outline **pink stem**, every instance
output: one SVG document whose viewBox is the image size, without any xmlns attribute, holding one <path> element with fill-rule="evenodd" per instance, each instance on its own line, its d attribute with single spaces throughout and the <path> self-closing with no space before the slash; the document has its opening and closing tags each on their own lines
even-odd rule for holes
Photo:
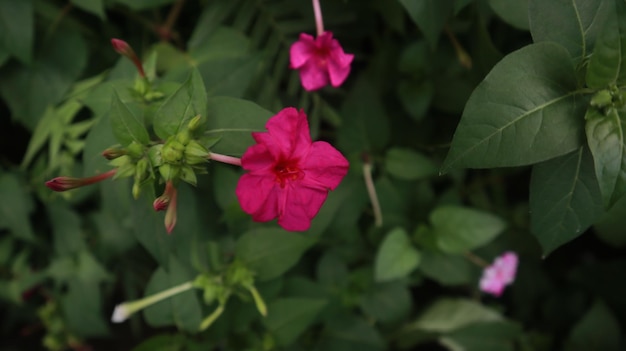
<svg viewBox="0 0 626 351">
<path fill-rule="evenodd" d="M 324 34 L 324 27 L 321 9 L 320 5 L 319 0 L 313 0 L 313 5 L 315 20 L 316 21 L 317 35 L 318 37 L 322 35 L 323 32 Z"/>
<path fill-rule="evenodd" d="M 224 155 L 215 153 L 209 153 L 209 154 L 208 158 L 216 161 L 228 164 L 236 165 L 237 166 L 241 166 L 241 159 L 239 158 Z"/>
</svg>

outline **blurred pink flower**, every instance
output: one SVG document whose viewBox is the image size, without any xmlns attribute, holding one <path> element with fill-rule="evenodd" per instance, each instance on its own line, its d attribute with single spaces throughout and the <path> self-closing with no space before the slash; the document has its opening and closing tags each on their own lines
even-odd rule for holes
<svg viewBox="0 0 626 351">
<path fill-rule="evenodd" d="M 505 287 L 513 282 L 515 278 L 518 264 L 518 256 L 513 252 L 508 251 L 496 258 L 493 264 L 484 269 L 480 282 L 480 288 L 483 292 L 491 294 L 495 296 L 500 296 L 504 290 Z"/>
<path fill-rule="evenodd" d="M 299 70 L 302 86 L 308 91 L 316 90 L 328 85 L 329 81 L 333 87 L 338 87 L 345 81 L 351 69 L 350 65 L 354 57 L 354 54 L 346 54 L 339 43 L 333 36 L 331 32 L 326 31 L 321 34 L 315 39 L 310 35 L 301 32 L 298 42 L 297 40 L 290 48 L 290 68 Z"/>
<path fill-rule="evenodd" d="M 278 218 L 278 224 L 289 231 L 304 231 L 310 227 L 310 222 L 318 212 L 326 198 L 329 190 L 334 190 L 348 171 L 349 163 L 341 153 L 328 143 L 322 141 L 312 142 L 306 114 L 291 107 L 282 110 L 266 122 L 267 132 L 255 132 L 251 134 L 257 143 L 247 149 L 241 159 L 242 167 L 249 172 L 241 177 L 237 185 L 236 194 L 243 210 L 252 216 L 253 220 L 263 222 Z"/>
</svg>

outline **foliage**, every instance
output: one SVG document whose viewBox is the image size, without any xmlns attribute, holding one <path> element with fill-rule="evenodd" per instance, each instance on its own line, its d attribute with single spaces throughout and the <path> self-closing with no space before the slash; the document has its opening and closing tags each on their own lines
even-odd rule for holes
<svg viewBox="0 0 626 351">
<path fill-rule="evenodd" d="M 618 277 L 626 267 L 624 221 L 626 182 L 626 3 L 622 0 L 322 0 L 325 27 L 354 58 L 350 75 L 342 85 L 309 92 L 301 87 L 298 71 L 289 68 L 289 49 L 302 33 L 316 33 L 311 1 L 279 0 L 19 0 L 0 0 L 0 107 L 4 116 L 0 140 L 0 291 L 3 350 L 344 350 L 622 350 L 626 313 L 625 286 Z M 329 196 L 305 233 L 290 233 L 273 222 L 256 223 L 241 209 L 234 191 L 243 169 L 206 159 L 211 152 L 239 158 L 254 142 L 250 132 L 260 132 L 271 117 L 288 105 L 305 110 L 313 139 L 330 142 L 350 160 L 350 172 Z M 520 257 L 517 280 L 499 297 L 481 295 L 478 284 L 483 268 L 504 251 L 516 251 Z M 43 183 L 60 175 L 78 178 L 104 174 L 116 168 L 114 179 L 62 193 L 52 193 Z M 132 61 L 112 49 L 110 38 L 124 38 L 142 60 L 145 77 L 140 76 Z M 171 202 L 167 181 L 176 181 L 174 214 L 155 212 L 153 201 Z M 131 319 L 119 325 L 109 322 L 121 305 Z"/>
</svg>

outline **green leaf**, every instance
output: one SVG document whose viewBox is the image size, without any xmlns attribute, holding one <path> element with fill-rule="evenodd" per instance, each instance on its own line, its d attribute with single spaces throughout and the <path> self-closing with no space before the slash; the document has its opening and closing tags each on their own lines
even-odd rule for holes
<svg viewBox="0 0 626 351">
<path fill-rule="evenodd" d="M 410 313 L 412 305 L 412 299 L 410 291 L 403 283 L 397 281 L 388 283 L 375 285 L 361 297 L 359 305 L 364 312 L 370 316 L 384 323 L 392 323 L 398 321 Z"/>
<path fill-rule="evenodd" d="M 108 112 L 104 115 L 98 117 L 94 125 L 88 133 L 85 139 L 85 146 L 82 153 L 84 168 L 84 176 L 87 177 L 106 172 L 112 168 L 108 163 L 109 161 L 101 155 L 106 148 L 114 146 L 117 142 L 116 138 L 115 138 Z"/>
<path fill-rule="evenodd" d="M 329 286 L 344 286 L 347 282 L 346 280 L 349 274 L 348 267 L 342 259 L 331 251 L 328 251 L 319 259 L 316 272 L 318 281 L 322 284 Z"/>
<path fill-rule="evenodd" d="M 413 22 L 420 28 L 424 36 L 432 48 L 436 48 L 439 36 L 452 12 L 454 3 L 452 1 L 422 0 L 417 1 L 413 0 L 399 0 L 400 2 L 405 8 Z"/>
<path fill-rule="evenodd" d="M 467 167 L 476 168 L 501 167 L 527 165 L 550 159 L 578 149 L 583 143 L 583 126 L 582 119 L 586 105 L 585 100 L 575 94 L 577 84 L 575 71 L 567 50 L 556 44 L 546 42 L 529 45 L 510 54 L 495 66 L 482 83 L 475 89 L 466 105 L 464 112 L 453 138 L 451 148 L 442 168 L 442 173 L 453 168 Z"/>
<path fill-rule="evenodd" d="M 322 299 L 298 298 L 281 298 L 271 302 L 268 306 L 268 315 L 263 321 L 267 329 L 272 333 L 279 345 L 287 346 L 293 343 L 314 321 L 317 315 L 328 302 Z"/>
<path fill-rule="evenodd" d="M 248 267 L 256 272 L 256 276 L 260 281 L 272 279 L 279 276 L 297 263 L 304 251 L 316 242 L 316 238 L 296 233 L 292 233 L 277 229 L 257 229 L 245 233 L 237 240 L 235 251 L 236 257 L 242 260 Z"/>
<path fill-rule="evenodd" d="M 368 322 L 353 315 L 347 315 L 336 318 L 329 319 L 322 334 L 323 336 L 316 348 L 319 351 L 382 351 L 386 349 L 386 345 L 384 340 L 377 329 L 376 329 Z"/>
<path fill-rule="evenodd" d="M 53 235 L 54 247 L 54 251 L 59 255 L 66 255 L 79 252 L 85 248 L 84 234 L 82 230 L 80 217 L 76 213 L 65 206 L 60 200 L 47 206 L 48 216 L 51 222 Z"/>
<path fill-rule="evenodd" d="M 422 259 L 420 265 L 421 272 L 426 276 L 445 286 L 449 286 L 470 284 L 476 277 L 474 266 L 464 257 L 460 255 L 454 255 L 425 250 L 422 254 Z"/>
<path fill-rule="evenodd" d="M 447 333 L 466 326 L 479 322 L 489 322 L 502 320 L 502 316 L 497 312 L 482 305 L 474 301 L 462 299 L 443 298 L 438 300 L 430 306 L 420 315 L 418 319 L 409 325 L 404 331 L 409 332 L 419 330 L 442 333 Z"/>
<path fill-rule="evenodd" d="M 387 172 L 401 179 L 408 180 L 416 180 L 433 176 L 437 174 L 437 168 L 429 158 L 410 149 L 398 148 L 392 148 L 387 151 L 385 159 L 385 168 Z"/>
<path fill-rule="evenodd" d="M 560 0 L 556 1 L 534 0 L 529 0 L 529 6 L 530 29 L 534 42 L 550 41 L 560 44 L 568 50 L 571 57 L 578 61 L 587 56 L 594 47 L 597 35 L 609 14 L 613 9 L 613 0 Z"/>
<path fill-rule="evenodd" d="M 592 350 L 615 351 L 620 350 L 621 340 L 621 329 L 618 321 L 607 305 L 598 299 L 578 322 L 571 331 L 565 345 L 565 351 L 583 351 Z"/>
<path fill-rule="evenodd" d="M 450 253 L 460 253 L 477 248 L 489 242 L 502 232 L 506 228 L 506 223 L 501 219 L 489 213 L 467 208 L 451 206 L 443 206 L 435 209 L 430 215 L 430 220 L 437 240 L 437 244 L 442 251 Z"/>
<path fill-rule="evenodd" d="M 529 0 L 489 0 L 489 4 L 496 14 L 507 23 L 518 29 L 525 30 L 529 29 Z"/>
<path fill-rule="evenodd" d="M 154 336 L 144 340 L 138 346 L 134 347 L 131 351 L 181 351 L 185 350 L 185 335 L 176 333 L 174 334 L 162 334 Z"/>
<path fill-rule="evenodd" d="M 434 95 L 434 87 L 430 81 L 417 82 L 410 80 L 404 80 L 398 83 L 398 95 L 405 109 L 414 120 L 419 122 L 425 117 Z"/>
<path fill-rule="evenodd" d="M 169 264 L 169 258 L 172 247 L 172 237 L 166 232 L 163 220 L 163 214 L 155 211 L 152 207 L 152 203 L 154 199 L 154 194 L 146 194 L 142 192 L 138 200 L 131 203 L 131 215 L 133 226 L 133 232 L 137 240 L 151 255 L 161 266 L 167 268 Z"/>
<path fill-rule="evenodd" d="M 209 130 L 205 133 L 208 136 L 221 138 L 220 142 L 210 149 L 211 151 L 224 154 L 238 156 L 243 154 L 249 146 L 255 144 L 250 132 L 258 131 L 265 131 L 265 123 L 274 114 L 250 101 L 235 98 L 225 97 L 215 97 L 208 100 L 207 124 Z"/>
<path fill-rule="evenodd" d="M 388 233 L 380 246 L 376 256 L 374 265 L 375 271 L 375 280 L 378 282 L 388 281 L 408 276 L 419 265 L 420 259 L 420 253 L 413 247 L 407 234 L 403 229 L 397 228 Z"/>
<path fill-rule="evenodd" d="M 74 278 L 69 281 L 67 293 L 61 299 L 61 303 L 64 319 L 69 331 L 80 337 L 101 337 L 109 334 L 109 329 L 102 312 L 102 298 L 99 283 L 94 281 L 86 281 Z"/>
<path fill-rule="evenodd" d="M 530 186 L 530 199 L 531 229 L 541 245 L 545 256 L 561 245 L 575 238 L 582 233 L 597 220 L 603 211 L 601 194 L 596 177 L 592 156 L 588 148 L 582 146 L 578 151 L 535 165 L 532 172 Z"/>
<path fill-rule="evenodd" d="M 455 351 L 515 351 L 516 340 L 521 336 L 522 332 L 521 327 L 515 323 L 504 321 L 498 322 L 482 322 L 470 325 L 454 331 L 444 336 L 439 338 L 439 342 L 450 350 Z"/>
<path fill-rule="evenodd" d="M 592 88 L 604 88 L 612 84 L 623 84 L 626 80 L 626 61 L 624 58 L 626 55 L 626 2 L 619 0 L 611 1 L 609 13 L 597 38 L 594 49 L 587 68 L 586 81 L 587 85 Z"/>
<path fill-rule="evenodd" d="M 16 175 L 6 173 L 0 175 L 0 194 L 2 194 L 4 200 L 0 202 L 0 227 L 8 228 L 11 234 L 16 238 L 29 241 L 34 241 L 34 236 L 29 216 L 34 207 L 31 197 Z"/>
<path fill-rule="evenodd" d="M 133 141 L 135 141 L 143 145 L 147 145 L 150 141 L 150 138 L 141 118 L 135 115 L 121 99 L 117 92 L 114 92 L 111 105 L 111 110 L 109 115 L 113 133 L 120 144 L 127 146 Z"/>
<path fill-rule="evenodd" d="M 34 61 L 29 67 L 20 66 L 16 64 L 10 64 L 3 66 L 0 72 L 0 92 L 11 111 L 13 119 L 19 121 L 29 129 L 33 129 L 49 105 L 57 103 L 62 99 L 73 83 L 80 75 L 87 63 L 87 50 L 85 42 L 78 32 L 70 31 L 57 31 L 55 35 L 47 40 L 41 51 L 38 52 Z"/>
<path fill-rule="evenodd" d="M 16 1 L 12 0 L 0 0 L 0 47 L 4 48 L 7 52 L 26 64 L 30 64 L 32 60 L 33 43 L 34 35 L 34 12 L 33 5 L 31 0 Z"/>
<path fill-rule="evenodd" d="M 169 4 L 176 0 L 113 0 L 118 3 L 123 4 L 134 10 L 143 10 L 158 7 Z"/>
<path fill-rule="evenodd" d="M 626 245 L 626 231 L 622 230 L 626 227 L 626 216 L 623 215 L 626 213 L 626 197 L 623 197 L 594 224 L 594 231 L 598 236 L 601 239 L 605 242 L 615 247 L 622 247 Z"/>
<path fill-rule="evenodd" d="M 181 330 L 193 333 L 197 333 L 202 319 L 202 310 L 200 302 L 195 289 L 191 289 L 168 298 L 148 307 L 144 311 L 144 316 L 148 324 L 154 327 L 159 327 L 175 325 Z M 146 288 L 145 296 L 152 295 L 181 284 L 188 282 L 194 278 L 193 274 L 173 256 L 169 256 L 169 270 L 160 267 L 154 272 Z"/>
<path fill-rule="evenodd" d="M 106 17 L 104 9 L 104 5 L 103 0 L 71 0 L 71 2 L 79 8 L 93 14 L 97 16 L 101 19 L 105 19 Z"/>
<path fill-rule="evenodd" d="M 207 102 L 206 92 L 199 71 L 193 70 L 188 78 L 173 95 L 168 98 L 161 106 L 154 117 L 154 127 L 155 133 L 161 138 L 166 140 L 168 136 L 174 135 L 185 128 L 190 120 L 197 115 L 201 115 L 206 120 Z"/>
<path fill-rule="evenodd" d="M 626 149 L 623 126 L 625 112 L 619 112 L 615 109 L 610 109 L 605 116 L 594 108 L 590 108 L 585 117 L 587 121 L 586 128 L 588 144 L 594 159 L 595 171 L 605 207 L 609 208 L 626 193 Z"/>
</svg>

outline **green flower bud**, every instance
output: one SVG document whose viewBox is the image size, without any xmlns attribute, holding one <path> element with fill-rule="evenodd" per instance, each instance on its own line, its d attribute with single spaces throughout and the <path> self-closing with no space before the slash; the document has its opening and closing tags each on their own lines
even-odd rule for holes
<svg viewBox="0 0 626 351">
<path fill-rule="evenodd" d="M 144 151 L 144 147 L 140 144 L 135 141 L 128 145 L 127 150 L 128 155 L 129 155 L 134 158 L 139 158 L 143 156 Z"/>
<path fill-rule="evenodd" d="M 111 160 L 115 159 L 124 155 L 126 155 L 127 151 L 126 150 L 119 147 L 113 147 L 105 149 L 102 153 L 102 156 L 106 158 L 107 160 Z"/>
<path fill-rule="evenodd" d="M 114 167 L 120 167 L 128 164 L 132 164 L 132 160 L 129 155 L 124 155 L 110 161 L 109 164 L 110 165 Z"/>
<path fill-rule="evenodd" d="M 196 175 L 194 171 L 191 167 L 187 165 L 183 165 L 181 169 L 181 171 L 180 176 L 182 180 L 194 186 L 198 185 L 197 184 L 197 179 Z"/>
<path fill-rule="evenodd" d="M 163 147 L 161 151 L 161 156 L 164 162 L 171 163 L 178 163 L 182 160 L 183 156 L 183 155 L 182 151 L 179 151 L 175 149 L 171 146 L 171 143 L 167 142 Z"/>
<path fill-rule="evenodd" d="M 132 194 L 134 199 L 136 200 L 139 198 L 141 191 L 141 187 L 138 181 L 136 179 L 135 181 L 132 188 Z"/>
<path fill-rule="evenodd" d="M 203 163 L 208 162 L 208 157 L 209 153 L 207 149 L 195 140 L 191 140 L 187 146 L 184 153 L 186 163 L 191 165 Z"/>
<path fill-rule="evenodd" d="M 189 130 L 186 129 L 181 131 L 176 134 L 176 141 L 180 142 L 183 146 L 188 144 L 191 138 L 191 134 L 190 134 Z"/>
<path fill-rule="evenodd" d="M 201 115 L 198 114 L 189 121 L 188 125 L 188 129 L 193 132 L 194 131 L 203 123 Z"/>
<path fill-rule="evenodd" d="M 612 102 L 612 95 L 609 90 L 601 90 L 594 95 L 591 100 L 591 106 L 600 107 L 604 107 L 610 105 Z"/>
<path fill-rule="evenodd" d="M 163 144 L 158 144 L 149 148 L 148 153 L 148 157 L 153 167 L 157 167 L 163 164 L 163 160 L 162 157 L 161 152 L 163 148 Z"/>
<path fill-rule="evenodd" d="M 163 178 L 167 181 L 168 180 L 172 180 L 177 178 L 180 172 L 180 166 L 166 163 L 159 167 L 159 172 Z"/>
<path fill-rule="evenodd" d="M 129 163 L 128 163 L 118 167 L 117 171 L 114 176 L 113 179 L 117 179 L 129 177 L 134 175 L 136 167 L 135 164 Z"/>
<path fill-rule="evenodd" d="M 179 141 L 174 139 L 175 140 L 170 140 L 166 143 L 166 147 L 168 145 L 173 149 L 182 153 L 185 149 L 185 145 Z"/>
<path fill-rule="evenodd" d="M 149 161 L 145 158 L 141 158 L 137 163 L 135 171 L 135 180 L 140 181 L 145 178 L 146 178 L 146 174 L 149 166 Z"/>
</svg>

